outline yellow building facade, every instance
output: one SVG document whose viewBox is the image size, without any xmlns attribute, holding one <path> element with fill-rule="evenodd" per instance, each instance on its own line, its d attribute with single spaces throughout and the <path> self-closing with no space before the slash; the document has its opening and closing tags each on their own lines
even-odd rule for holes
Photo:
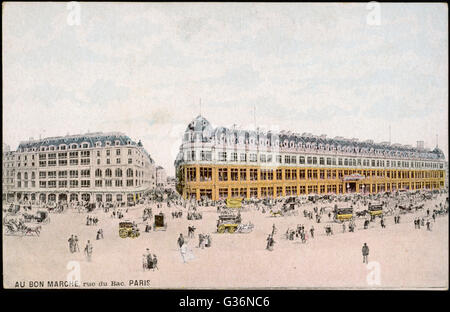
<svg viewBox="0 0 450 312">
<path fill-rule="evenodd" d="M 382 143 L 376 144 L 370 141 L 360 142 L 356 139 L 349 139 L 340 138 L 328 139 L 324 136 L 317 137 L 310 134 L 301 135 L 283 132 L 277 133 L 229 129 L 221 127 L 213 129 L 207 120 L 199 116 L 187 126 L 179 153 L 175 162 L 179 188 L 184 198 L 208 198 L 214 200 L 229 198 L 270 198 L 314 194 L 373 193 L 401 190 L 436 189 L 445 188 L 445 161 L 442 151 L 436 148 L 432 151 L 418 149 L 397 144 L 393 145 Z"/>
<path fill-rule="evenodd" d="M 199 199 L 203 197 L 216 200 L 232 197 L 251 198 L 269 198 L 314 194 L 340 194 L 357 192 L 366 193 L 388 192 L 403 189 L 407 190 L 430 189 L 439 189 L 444 187 L 445 170 L 402 170 L 396 169 L 388 170 L 384 169 L 380 170 L 345 168 L 333 168 L 321 169 L 304 167 L 300 168 L 285 167 L 263 168 L 255 166 L 224 166 L 218 165 L 210 166 L 188 165 L 181 168 L 184 177 L 183 190 L 183 197 Z"/>
</svg>

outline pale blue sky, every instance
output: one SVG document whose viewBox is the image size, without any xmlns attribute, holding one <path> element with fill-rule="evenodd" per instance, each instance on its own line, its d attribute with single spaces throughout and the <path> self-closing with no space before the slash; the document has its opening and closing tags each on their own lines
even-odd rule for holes
<svg viewBox="0 0 450 312">
<path fill-rule="evenodd" d="M 417 140 L 424 140 L 427 147 L 433 148 L 439 134 L 439 144 L 448 158 L 448 25 L 448 10 L 446 4 L 380 4 L 381 26 L 367 25 L 367 4 L 277 4 L 273 3 L 247 4 L 174 4 L 80 3 L 80 25 L 71 26 L 66 22 L 69 11 L 64 3 L 5 3 L 3 14 L 3 68 L 4 72 L 3 117 L 3 141 L 15 149 L 20 141 L 31 137 L 64 135 L 94 131 L 121 131 L 142 142 L 157 163 L 167 168 L 169 174 L 173 174 L 173 164 L 185 127 L 200 111 L 198 98 L 202 98 L 202 114 L 215 126 L 237 124 L 245 128 L 254 128 L 253 109 L 255 105 L 257 124 L 261 127 L 339 136 L 387 141 L 389 124 L 392 129 L 392 142 L 415 145 Z"/>
</svg>

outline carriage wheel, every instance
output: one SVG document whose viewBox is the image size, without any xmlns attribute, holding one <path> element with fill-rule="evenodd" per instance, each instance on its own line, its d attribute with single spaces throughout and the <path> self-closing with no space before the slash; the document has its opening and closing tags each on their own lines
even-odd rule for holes
<svg viewBox="0 0 450 312">
<path fill-rule="evenodd" d="M 221 225 L 219 226 L 217 231 L 219 232 L 217 233 L 224 233 L 225 231 L 225 226 L 223 225 Z"/>
<path fill-rule="evenodd" d="M 228 227 L 228 233 L 234 233 L 236 231 L 236 227 L 234 226 L 230 226 L 232 227 Z"/>
</svg>

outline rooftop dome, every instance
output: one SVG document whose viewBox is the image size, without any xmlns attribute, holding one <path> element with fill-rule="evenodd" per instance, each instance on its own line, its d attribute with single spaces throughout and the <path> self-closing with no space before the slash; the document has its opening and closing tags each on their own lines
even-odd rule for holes
<svg viewBox="0 0 450 312">
<path fill-rule="evenodd" d="M 192 121 L 191 122 L 186 129 L 186 132 L 190 131 L 201 132 L 206 132 L 204 131 L 210 132 L 212 131 L 212 127 L 208 120 L 207 120 L 203 117 L 200 115 L 199 115 Z"/>
</svg>

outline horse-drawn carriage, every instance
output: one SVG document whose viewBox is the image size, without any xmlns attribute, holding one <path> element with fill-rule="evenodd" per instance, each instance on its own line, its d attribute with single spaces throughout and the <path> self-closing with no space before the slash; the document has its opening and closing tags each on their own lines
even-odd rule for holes
<svg viewBox="0 0 450 312">
<path fill-rule="evenodd" d="M 129 237 L 132 238 L 136 238 L 140 236 L 140 234 L 139 230 L 137 226 L 134 222 L 126 221 L 119 223 L 119 235 L 121 238 L 125 238 Z"/>
<path fill-rule="evenodd" d="M 39 236 L 40 234 L 41 226 L 39 225 L 35 227 L 27 226 L 23 221 L 15 219 L 11 219 L 7 220 L 5 218 L 3 224 L 5 228 L 5 235 L 12 236 L 31 236 L 35 235 Z"/>
<path fill-rule="evenodd" d="M 238 227 L 241 223 L 241 218 L 240 213 L 236 214 L 231 213 L 227 213 L 225 214 L 221 214 L 217 223 L 217 232 L 219 233 L 223 233 L 227 232 L 230 233 L 234 233 L 238 228 Z"/>
<path fill-rule="evenodd" d="M 368 211 L 370 215 L 370 216 L 374 217 L 375 216 L 382 216 L 383 214 L 383 204 L 381 203 L 369 203 Z"/>
<path fill-rule="evenodd" d="M 154 231 L 159 230 L 164 230 L 164 232 L 167 228 L 167 224 L 164 219 L 164 215 L 162 212 L 154 216 L 154 220 L 153 229 Z"/>
<path fill-rule="evenodd" d="M 348 207 L 342 208 L 335 207 L 334 214 L 334 221 L 339 222 L 350 220 L 353 218 L 353 209 L 352 207 Z"/>
<path fill-rule="evenodd" d="M 51 222 L 50 221 L 49 213 L 46 211 L 37 211 L 36 214 L 33 214 L 23 213 L 23 217 L 25 222 L 33 223 L 37 223 L 44 224 Z"/>
<path fill-rule="evenodd" d="M 16 204 L 13 204 L 11 203 L 8 208 L 4 210 L 7 214 L 8 215 L 17 215 L 18 212 L 19 214 L 20 209 L 20 205 Z"/>
</svg>

